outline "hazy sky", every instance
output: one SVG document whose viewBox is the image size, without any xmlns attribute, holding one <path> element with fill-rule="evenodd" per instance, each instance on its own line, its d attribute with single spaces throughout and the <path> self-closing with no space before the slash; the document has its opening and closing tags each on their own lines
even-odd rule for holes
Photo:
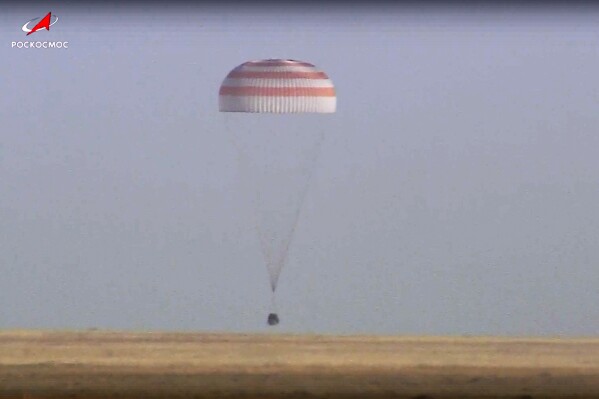
<svg viewBox="0 0 599 399">
<path fill-rule="evenodd" d="M 99 328 L 149 330 L 204 330 L 403 334 L 598 335 L 599 321 L 599 8 L 484 8 L 394 7 L 384 4 L 358 9 L 328 5 L 299 8 L 171 5 L 51 6 L 1 5 L 0 14 L 0 328 Z M 277 294 L 282 325 L 272 331 L 264 321 L 270 305 L 269 281 L 251 219 L 252 212 L 241 188 L 236 154 L 218 110 L 218 87 L 229 70 L 248 59 L 289 58 L 312 62 L 327 72 L 338 89 L 338 112 L 329 119 L 326 137 Z M 51 29 L 25 37 L 21 25 L 52 10 L 60 19 Z M 11 41 L 69 41 L 69 49 L 15 49 Z"/>
</svg>

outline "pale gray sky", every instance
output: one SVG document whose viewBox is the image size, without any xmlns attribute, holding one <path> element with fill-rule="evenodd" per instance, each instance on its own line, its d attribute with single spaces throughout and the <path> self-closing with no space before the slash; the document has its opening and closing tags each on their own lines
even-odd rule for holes
<svg viewBox="0 0 599 399">
<path fill-rule="evenodd" d="M 278 291 L 281 324 L 275 331 L 296 332 L 406 334 L 596 335 L 599 331 L 599 55 L 599 8 L 558 9 L 396 8 L 384 4 L 377 8 L 281 9 L 167 5 L 144 6 L 1 6 L 0 16 L 0 328 L 101 328 L 122 329 L 263 331 L 270 302 L 269 282 L 251 220 L 251 210 L 241 191 L 236 156 L 217 108 L 218 87 L 229 70 L 248 59 L 289 58 L 312 62 L 329 74 L 338 91 L 338 111 L 332 118 Z M 61 19 L 48 31 L 26 36 L 19 28 L 28 20 L 51 11 Z M 13 49 L 12 40 L 67 40 L 68 50 Z"/>
</svg>

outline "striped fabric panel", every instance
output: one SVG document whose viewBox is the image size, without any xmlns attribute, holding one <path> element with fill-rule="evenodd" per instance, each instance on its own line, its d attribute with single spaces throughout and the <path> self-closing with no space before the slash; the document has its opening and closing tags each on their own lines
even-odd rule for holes
<svg viewBox="0 0 599 399">
<path fill-rule="evenodd" d="M 250 61 L 242 64 L 231 71 L 224 80 L 219 91 L 219 108 L 221 112 L 265 112 L 288 113 L 306 112 L 327 113 L 336 112 L 336 95 L 334 85 L 325 73 L 309 63 L 300 61 L 274 59 L 268 60 Z"/>
</svg>

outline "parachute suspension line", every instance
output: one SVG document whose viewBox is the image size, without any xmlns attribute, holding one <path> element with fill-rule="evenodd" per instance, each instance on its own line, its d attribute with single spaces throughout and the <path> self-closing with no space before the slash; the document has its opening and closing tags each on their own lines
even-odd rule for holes
<svg viewBox="0 0 599 399">
<path fill-rule="evenodd" d="M 276 295 L 275 291 L 272 291 L 271 294 L 271 313 L 277 313 Z"/>
<path fill-rule="evenodd" d="M 273 289 L 271 296 L 271 309 L 270 311 L 267 319 L 267 323 L 271 326 L 277 325 L 279 323 L 279 319 L 277 309 L 275 297 L 275 292 Z"/>
<path fill-rule="evenodd" d="M 263 228 L 256 212 L 252 212 L 252 217 L 254 228 L 258 236 L 267 271 L 269 272 L 271 291 L 275 293 L 280 271 L 287 261 L 291 244 L 293 240 L 303 205 L 314 176 L 317 163 L 325 137 L 325 128 L 317 128 L 312 131 L 314 139 L 308 149 L 307 157 L 303 168 L 301 189 L 298 193 L 297 200 L 297 205 L 294 211 L 290 216 L 290 228 L 285 234 L 284 245 L 281 249 L 280 257 L 274 255 L 270 246 L 269 236 Z M 250 173 L 252 162 L 243 149 L 243 136 L 238 137 L 230 124 L 229 118 L 225 117 L 225 130 L 229 140 L 235 149 L 239 166 L 241 172 L 247 174 L 241 177 L 245 185 L 245 189 L 253 200 L 253 209 L 259 209 L 262 200 L 260 191 L 252 188 L 258 186 L 259 178 L 255 173 Z M 272 269 L 273 265 L 278 268 L 278 272 L 273 273 Z"/>
<path fill-rule="evenodd" d="M 293 217 L 293 222 L 289 236 L 289 238 L 286 242 L 284 253 L 284 257 L 282 260 L 282 265 L 286 264 L 289 252 L 290 245 L 293 240 L 305 198 L 310 188 L 317 162 L 321 151 L 321 147 L 325 137 L 324 130 L 320 129 L 318 132 L 318 137 L 311 156 L 309 163 L 307 179 L 300 195 L 299 202 Z M 272 285 L 273 299 L 276 289 L 276 284 Z"/>
<path fill-rule="evenodd" d="M 235 138 L 235 134 L 231 128 L 229 122 L 229 118 L 225 117 L 225 126 L 226 134 L 235 149 L 237 156 L 239 171 L 248 170 L 251 163 L 239 144 Z M 272 261 L 270 252 L 268 249 L 268 245 L 265 240 L 265 236 L 259 222 L 255 212 L 252 212 L 252 217 L 254 228 L 257 233 L 261 248 L 262 253 L 268 270 L 268 266 Z M 256 190 L 248 190 L 255 182 L 249 182 L 250 177 L 241 178 L 247 182 L 246 183 L 244 190 L 250 191 L 253 199 L 253 209 L 257 208 L 259 201 L 259 192 Z M 276 285 L 271 279 L 271 288 L 274 296 Z"/>
<path fill-rule="evenodd" d="M 225 128 L 226 134 L 235 149 L 237 156 L 238 166 L 241 171 L 249 169 L 250 161 L 236 140 L 235 135 L 230 126 L 229 119 L 225 116 Z M 266 242 L 265 241 L 264 235 L 257 218 L 255 212 L 253 212 L 254 218 L 253 216 L 254 227 L 258 235 L 263 255 L 268 269 L 268 265 L 272 263 L 272 258 Z M 275 289 L 276 291 L 276 284 L 271 280 L 271 300 L 270 311 L 267 318 L 267 324 L 270 326 L 275 326 L 279 324 L 279 319 L 277 310 Z M 259 202 L 259 194 L 257 190 L 247 190 L 249 191 L 253 191 L 254 204 L 253 205 L 255 209 Z M 246 185 L 244 189 L 248 189 L 252 184 L 246 181 Z"/>
</svg>

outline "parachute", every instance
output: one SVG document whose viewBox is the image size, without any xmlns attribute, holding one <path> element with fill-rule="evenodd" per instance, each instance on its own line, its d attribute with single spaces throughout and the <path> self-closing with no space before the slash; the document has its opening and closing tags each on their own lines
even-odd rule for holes
<svg viewBox="0 0 599 399">
<path fill-rule="evenodd" d="M 225 113 L 225 125 L 237 150 L 240 169 L 248 193 L 253 203 L 255 225 L 269 277 L 272 294 L 272 308 L 268 318 L 268 325 L 275 325 L 280 322 L 276 312 L 275 293 L 281 272 L 287 261 L 289 250 L 296 228 L 302 206 L 316 163 L 327 126 L 320 114 L 330 114 L 336 112 L 336 92 L 333 84 L 325 72 L 306 62 L 284 59 L 269 59 L 245 62 L 233 69 L 224 80 L 219 91 L 219 111 Z"/>
</svg>

